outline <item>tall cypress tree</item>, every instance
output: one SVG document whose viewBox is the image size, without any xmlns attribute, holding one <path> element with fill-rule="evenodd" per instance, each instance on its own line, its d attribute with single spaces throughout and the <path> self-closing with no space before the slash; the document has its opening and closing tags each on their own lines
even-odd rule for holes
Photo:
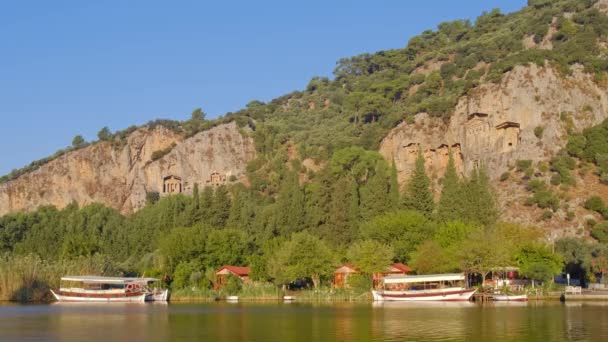
<svg viewBox="0 0 608 342">
<path fill-rule="evenodd" d="M 485 170 L 482 168 L 473 171 L 470 178 L 463 187 L 462 195 L 463 209 L 463 214 L 465 221 L 485 225 L 489 225 L 494 223 L 498 220 L 499 213 L 496 200 L 495 195 L 489 183 L 489 179 Z"/>
<path fill-rule="evenodd" d="M 382 161 L 377 163 L 374 174 L 370 177 L 368 182 L 360 188 L 360 212 L 363 220 L 368 220 L 387 211 L 390 206 L 388 197 L 389 187 L 388 181 L 389 179 L 387 172 L 387 165 Z"/>
<path fill-rule="evenodd" d="M 349 242 L 353 237 L 353 230 L 352 228 L 354 216 L 358 210 L 358 198 L 356 181 L 347 176 L 339 179 L 334 183 L 329 211 L 328 222 L 324 225 L 320 231 L 320 235 L 325 239 L 333 244 L 343 244 Z"/>
<path fill-rule="evenodd" d="M 290 172 L 285 175 L 285 178 L 281 184 L 277 201 L 277 206 L 278 210 L 276 223 L 279 231 L 284 235 L 287 236 L 294 232 L 301 230 L 304 226 L 305 211 L 304 194 L 302 188 L 300 187 L 297 173 L 293 172 Z"/>
<path fill-rule="evenodd" d="M 434 207 L 434 202 L 432 193 L 430 187 L 430 180 L 426 173 L 424 158 L 421 151 L 419 151 L 415 164 L 415 168 L 407 185 L 406 191 L 403 202 L 403 207 L 406 209 L 419 211 L 427 217 L 431 217 Z"/>
<path fill-rule="evenodd" d="M 211 213 L 211 224 L 216 227 L 221 228 L 225 227 L 230 212 L 231 202 L 226 186 L 220 185 L 215 191 L 212 204 L 210 209 Z"/>
<path fill-rule="evenodd" d="M 442 182 L 442 190 L 440 199 L 437 206 L 437 217 L 439 221 L 445 222 L 462 219 L 463 213 L 463 203 L 462 198 L 461 183 L 455 166 L 452 152 L 450 150 L 448 163 Z"/>
<path fill-rule="evenodd" d="M 389 188 L 389 196 L 390 210 L 394 210 L 398 209 L 400 201 L 400 193 L 397 172 L 396 166 L 393 160 L 390 171 Z"/>
<path fill-rule="evenodd" d="M 199 202 L 200 209 L 199 209 L 201 217 L 201 221 L 207 223 L 211 223 L 211 209 L 214 199 L 214 192 L 213 187 L 209 186 L 204 188 L 200 197 L 200 204 Z"/>
<path fill-rule="evenodd" d="M 200 221 L 201 219 L 200 203 L 200 199 L 199 188 L 198 183 L 195 183 L 193 187 L 192 201 L 188 207 L 187 222 L 188 226 L 192 225 Z"/>
</svg>

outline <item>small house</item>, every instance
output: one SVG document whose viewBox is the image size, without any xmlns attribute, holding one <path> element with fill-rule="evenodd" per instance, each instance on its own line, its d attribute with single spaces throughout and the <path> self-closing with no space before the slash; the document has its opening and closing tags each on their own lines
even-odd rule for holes
<svg viewBox="0 0 608 342">
<path fill-rule="evenodd" d="M 226 265 L 221 267 L 216 271 L 215 276 L 214 288 L 217 289 L 221 288 L 222 286 L 226 284 L 230 275 L 238 277 L 243 283 L 249 283 L 250 281 L 249 274 L 250 276 L 251 271 L 250 267 L 233 266 L 229 265 Z"/>
<path fill-rule="evenodd" d="M 334 278 L 333 284 L 335 288 L 343 288 L 348 287 L 348 278 L 354 274 L 359 274 L 360 272 L 356 266 L 351 264 L 345 264 L 335 269 Z M 390 275 L 405 275 L 411 271 L 410 267 L 401 263 L 394 263 L 387 266 L 386 270 L 382 273 L 374 274 L 373 278 L 374 283 L 375 285 L 380 278 Z"/>
<path fill-rule="evenodd" d="M 355 266 L 351 264 L 345 264 L 335 269 L 334 276 L 333 286 L 336 288 L 344 288 L 348 286 L 348 279 L 350 275 L 354 274 L 358 274 L 359 272 Z"/>
</svg>

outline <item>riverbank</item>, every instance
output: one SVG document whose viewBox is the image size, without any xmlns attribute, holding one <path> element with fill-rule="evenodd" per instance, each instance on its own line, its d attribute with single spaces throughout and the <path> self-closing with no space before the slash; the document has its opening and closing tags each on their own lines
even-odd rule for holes
<svg viewBox="0 0 608 342">
<path fill-rule="evenodd" d="M 300 302 L 372 302 L 372 297 L 370 291 L 366 290 L 351 290 L 324 288 L 320 289 L 309 289 L 293 291 L 284 291 L 272 285 L 251 285 L 245 286 L 239 291 L 235 293 L 230 293 L 205 289 L 189 288 L 191 289 L 179 289 L 171 292 L 170 300 L 173 302 L 209 302 L 225 300 L 229 296 L 237 296 L 239 301 L 258 302 L 270 302 L 283 301 L 285 296 L 289 296 Z"/>
</svg>

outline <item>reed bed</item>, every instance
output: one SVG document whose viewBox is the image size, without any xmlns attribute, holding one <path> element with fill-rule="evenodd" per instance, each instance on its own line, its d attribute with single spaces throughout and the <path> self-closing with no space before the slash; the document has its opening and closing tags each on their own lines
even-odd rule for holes
<svg viewBox="0 0 608 342">
<path fill-rule="evenodd" d="M 65 275 L 116 275 L 120 273 L 118 269 L 108 258 L 101 255 L 96 255 L 89 257 L 82 257 L 71 260 L 45 261 L 35 254 L 21 255 L 5 255 L 0 256 L 0 300 L 7 301 L 32 302 L 53 300 L 49 289 L 59 287 L 60 278 Z"/>
</svg>

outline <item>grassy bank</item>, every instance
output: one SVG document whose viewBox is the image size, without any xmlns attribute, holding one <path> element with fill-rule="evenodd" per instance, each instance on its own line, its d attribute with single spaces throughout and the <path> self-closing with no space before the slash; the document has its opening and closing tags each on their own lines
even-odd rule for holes
<svg viewBox="0 0 608 342">
<path fill-rule="evenodd" d="M 0 301 L 37 302 L 46 302 L 54 300 L 49 289 L 59 287 L 60 278 L 65 275 L 72 274 L 82 274 L 115 275 L 119 272 L 107 258 L 99 255 L 68 260 L 52 261 L 45 261 L 36 255 L 5 255 L 0 255 Z"/>
<path fill-rule="evenodd" d="M 314 289 L 307 289 L 292 291 L 285 291 L 271 284 L 257 283 L 243 285 L 239 291 L 235 291 L 229 292 L 221 290 L 214 290 L 202 288 L 190 288 L 178 289 L 171 292 L 171 301 L 178 302 L 207 302 L 219 300 L 225 300 L 227 296 L 238 296 L 240 301 L 281 301 L 284 296 L 291 296 L 295 297 L 297 301 L 314 302 L 364 302 L 371 301 L 371 295 L 369 290 L 341 289 L 324 288 Z"/>
</svg>

